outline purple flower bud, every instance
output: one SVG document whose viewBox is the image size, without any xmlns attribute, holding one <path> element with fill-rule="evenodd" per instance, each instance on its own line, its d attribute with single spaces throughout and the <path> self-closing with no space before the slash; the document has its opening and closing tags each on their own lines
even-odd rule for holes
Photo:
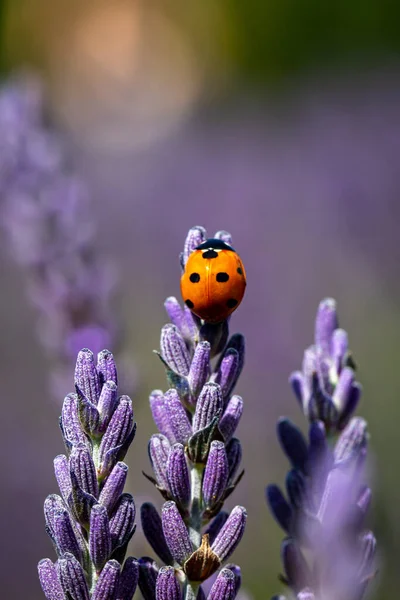
<svg viewBox="0 0 400 600">
<path fill-rule="evenodd" d="M 175 389 L 170 389 L 165 394 L 165 405 L 168 412 L 171 427 L 174 438 L 174 441 L 181 443 L 185 445 L 192 434 L 192 428 L 186 412 L 180 401 L 178 394 Z"/>
<path fill-rule="evenodd" d="M 64 455 L 58 455 L 54 460 L 54 470 L 56 479 L 62 496 L 66 503 L 70 494 L 72 490 L 71 485 L 70 472 L 68 458 Z"/>
<path fill-rule="evenodd" d="M 88 448 L 85 444 L 79 443 L 77 446 L 73 447 L 69 460 L 70 472 L 73 472 L 76 478 L 77 483 L 83 491 L 97 498 L 98 494 L 98 485 L 95 466 L 90 452 Z"/>
<path fill-rule="evenodd" d="M 178 374 L 184 376 L 188 376 L 190 365 L 190 356 L 184 340 L 176 325 L 168 324 L 162 328 L 160 341 L 161 355 L 164 360 L 173 371 Z"/>
<path fill-rule="evenodd" d="M 319 346 L 325 354 L 330 355 L 331 351 L 331 343 L 334 330 L 338 328 L 338 322 L 336 308 L 336 302 L 331 298 L 325 298 L 320 304 L 318 308 L 315 325 L 315 340 L 316 346 Z"/>
<path fill-rule="evenodd" d="M 189 472 L 186 460 L 184 446 L 178 443 L 174 445 L 169 453 L 167 465 L 167 478 L 171 495 L 178 504 L 183 507 L 187 507 L 190 501 L 191 493 Z"/>
<path fill-rule="evenodd" d="M 364 533 L 361 539 L 361 559 L 360 572 L 361 578 L 365 578 L 371 576 L 372 565 L 376 552 L 376 539 L 372 532 L 368 531 L 369 532 Z"/>
<path fill-rule="evenodd" d="M 212 545 L 216 537 L 220 530 L 226 522 L 228 518 L 228 513 L 224 511 L 220 511 L 217 516 L 216 516 L 208 527 L 206 531 L 209 537 L 209 544 Z"/>
<path fill-rule="evenodd" d="M 219 385 L 212 382 L 210 382 L 204 385 L 197 401 L 195 413 L 193 419 L 193 431 L 195 432 L 205 428 L 209 425 L 214 417 L 222 410 L 223 404 L 221 389 Z"/>
<path fill-rule="evenodd" d="M 117 596 L 116 595 L 116 600 L 132 600 L 134 594 L 136 590 L 137 585 L 139 576 L 139 564 L 137 560 L 132 557 L 128 557 L 125 562 L 121 573 L 120 578 Z"/>
<path fill-rule="evenodd" d="M 175 297 L 171 296 L 166 299 L 164 306 L 172 324 L 177 327 L 181 334 L 184 335 L 185 327 L 185 320 L 184 313 L 181 306 L 178 301 Z"/>
<path fill-rule="evenodd" d="M 291 374 L 289 378 L 289 382 L 298 401 L 304 413 L 309 400 L 308 397 L 306 402 L 304 397 L 307 395 L 305 390 L 303 374 L 299 371 L 296 371 Z"/>
<path fill-rule="evenodd" d="M 184 249 L 182 258 L 183 260 L 183 267 L 185 266 L 188 259 L 190 255 L 193 251 L 198 246 L 206 240 L 206 231 L 203 227 L 199 226 L 195 226 L 190 229 L 187 235 L 184 245 Z"/>
<path fill-rule="evenodd" d="M 235 577 L 235 594 L 237 595 L 241 586 L 242 578 L 241 574 L 241 570 L 239 566 L 231 563 L 226 565 L 225 568 L 231 570 Z"/>
<path fill-rule="evenodd" d="M 290 470 L 286 477 L 286 488 L 289 499 L 292 506 L 296 508 L 300 508 L 304 505 L 305 487 L 305 481 L 304 477 L 301 472 L 295 469 Z"/>
<path fill-rule="evenodd" d="M 136 511 L 133 497 L 129 494 L 125 492 L 120 498 L 116 506 L 114 513 L 110 519 L 110 532 L 113 550 L 121 546 L 123 546 L 129 541 L 135 530 L 135 519 Z"/>
<path fill-rule="evenodd" d="M 118 462 L 113 469 L 108 477 L 100 494 L 99 501 L 107 510 L 110 516 L 116 503 L 123 491 L 127 477 L 128 467 L 124 462 Z"/>
<path fill-rule="evenodd" d="M 157 578 L 156 583 L 156 600 L 181 600 L 181 592 L 179 584 L 175 576 L 175 569 L 170 566 L 160 567 Z"/>
<path fill-rule="evenodd" d="M 167 474 L 167 463 L 171 448 L 169 441 L 163 434 L 153 434 L 150 439 L 148 447 L 149 455 L 150 459 L 157 483 L 161 489 L 169 491 L 169 484 Z"/>
<path fill-rule="evenodd" d="M 157 566 L 154 560 L 148 557 L 143 557 L 139 559 L 139 588 L 144 600 L 154 600 L 156 592 L 156 582 L 157 578 L 158 570 Z"/>
<path fill-rule="evenodd" d="M 211 446 L 204 473 L 203 480 L 202 489 L 204 501 L 207 507 L 213 507 L 222 499 L 227 485 L 229 470 L 227 456 L 224 443 L 220 441 L 212 441 Z"/>
<path fill-rule="evenodd" d="M 342 370 L 340 374 L 339 379 L 333 394 L 332 399 L 339 413 L 341 413 L 346 407 L 348 403 L 351 393 L 352 388 L 354 383 L 354 372 L 351 368 L 347 367 Z"/>
<path fill-rule="evenodd" d="M 245 508 L 241 506 L 236 506 L 231 512 L 226 522 L 219 532 L 212 546 L 212 550 L 217 554 L 221 562 L 227 559 L 233 552 L 242 538 L 244 532 L 247 515 Z"/>
<path fill-rule="evenodd" d="M 289 532 L 291 528 L 292 518 L 293 516 L 292 509 L 286 500 L 278 486 L 274 485 L 269 485 L 266 489 L 266 497 L 271 512 L 278 523 L 285 531 Z"/>
<path fill-rule="evenodd" d="M 118 404 L 113 414 L 107 429 L 101 441 L 99 452 L 99 456 L 101 465 L 100 476 L 103 477 L 110 472 L 116 462 L 123 459 L 127 449 L 134 436 L 135 430 L 135 425 L 133 425 L 133 419 L 132 400 L 127 396 L 120 396 Z"/>
<path fill-rule="evenodd" d="M 282 544 L 282 560 L 285 572 L 290 586 L 297 592 L 306 587 L 307 583 L 311 581 L 311 575 L 307 564 L 301 552 L 299 547 L 295 541 L 291 539 L 285 539 Z"/>
<path fill-rule="evenodd" d="M 308 456 L 308 452 L 307 445 L 301 432 L 289 419 L 282 418 L 278 420 L 277 429 L 277 434 L 283 450 L 289 459 L 293 467 L 297 468 L 304 472 Z"/>
<path fill-rule="evenodd" d="M 44 505 L 44 513 L 46 526 L 46 530 L 48 534 L 52 540 L 55 545 L 56 543 L 55 518 L 56 514 L 61 512 L 66 508 L 60 496 L 53 494 L 48 496 L 45 500 Z"/>
<path fill-rule="evenodd" d="M 81 565 L 72 554 L 66 553 L 62 558 L 58 560 L 58 575 L 61 586 L 64 592 L 65 596 L 73 598 L 75 600 L 89 600 L 89 592 L 84 573 Z"/>
<path fill-rule="evenodd" d="M 315 596 L 311 589 L 310 588 L 306 588 L 297 594 L 297 600 L 315 600 Z"/>
<path fill-rule="evenodd" d="M 120 578 L 120 573 L 121 565 L 115 560 L 110 560 L 105 565 L 99 577 L 92 595 L 92 600 L 116 600 L 117 596 Z"/>
<path fill-rule="evenodd" d="M 185 323 L 185 328 L 183 334 L 186 340 L 187 340 L 192 344 L 196 342 L 199 338 L 199 330 L 201 326 L 201 321 L 196 315 L 195 316 L 185 304 L 183 308 Z"/>
<path fill-rule="evenodd" d="M 97 405 L 100 393 L 100 383 L 94 360 L 93 354 L 89 349 L 85 348 L 78 353 L 75 370 L 75 385 L 80 391 L 92 404 Z"/>
<path fill-rule="evenodd" d="M 54 528 L 57 548 L 60 556 L 68 552 L 74 555 L 77 560 L 81 563 L 82 555 L 81 550 L 76 537 L 69 515 L 67 510 L 64 509 L 56 512 L 54 516 Z"/>
<path fill-rule="evenodd" d="M 236 333 L 231 336 L 228 342 L 223 356 L 220 360 L 220 364 L 222 361 L 224 356 L 225 356 L 229 349 L 233 349 L 237 351 L 239 359 L 238 371 L 236 379 L 239 377 L 244 365 L 245 357 L 245 339 L 243 335 L 239 333 Z"/>
<path fill-rule="evenodd" d="M 169 501 L 164 504 L 162 508 L 162 525 L 165 538 L 168 546 L 173 558 L 180 564 L 183 565 L 186 560 L 192 553 L 193 549 L 186 526 L 176 506 L 175 502 Z"/>
<path fill-rule="evenodd" d="M 326 460 L 325 458 L 327 454 L 328 448 L 326 437 L 326 432 L 325 427 L 322 421 L 313 421 L 310 426 L 309 431 L 309 445 L 307 467 L 308 470 L 313 470 Z"/>
<path fill-rule="evenodd" d="M 65 444 L 68 451 L 70 451 L 72 446 L 81 442 L 87 445 L 89 445 L 88 439 L 82 429 L 78 414 L 78 400 L 76 394 L 68 394 L 64 400 L 60 424 L 62 431 Z"/>
<path fill-rule="evenodd" d="M 334 453 L 335 463 L 341 463 L 346 462 L 357 456 L 361 450 L 367 446 L 367 424 L 365 420 L 355 416 L 349 423 L 341 434 L 334 448 Z"/>
<path fill-rule="evenodd" d="M 47 600 L 65 600 L 65 596 L 60 583 L 58 579 L 56 569 L 54 565 L 50 559 L 44 559 L 39 562 L 38 567 L 38 572 L 41 585 L 43 591 L 45 595 Z"/>
<path fill-rule="evenodd" d="M 344 362 L 345 358 L 348 353 L 348 337 L 347 332 L 341 329 L 336 329 L 333 333 L 331 345 L 331 353 L 335 368 L 339 373 Z"/>
<path fill-rule="evenodd" d="M 231 570 L 227 568 L 223 568 L 218 575 L 208 595 L 207 600 L 234 600 L 236 593 L 236 588 L 235 575 Z"/>
<path fill-rule="evenodd" d="M 92 495 L 84 491 L 80 486 L 74 471 L 71 470 L 71 484 L 72 489 L 70 497 L 68 499 L 68 504 L 75 518 L 80 524 L 82 527 L 86 528 L 89 524 L 91 507 L 97 503 L 97 499 Z"/>
<path fill-rule="evenodd" d="M 223 398 L 228 398 L 233 390 L 240 374 L 239 368 L 240 366 L 240 359 L 238 351 L 233 348 L 228 348 L 224 354 L 217 371 L 213 376 L 213 380 L 221 386 Z"/>
<path fill-rule="evenodd" d="M 217 232 L 216 233 L 214 236 L 215 239 L 219 239 L 231 246 L 232 246 L 232 237 L 230 233 L 224 230 L 221 230 Z"/>
<path fill-rule="evenodd" d="M 104 433 L 108 425 L 117 403 L 117 386 L 115 382 L 111 380 L 109 380 L 103 383 L 97 407 L 100 416 L 99 420 L 98 431 L 100 433 Z"/>
<path fill-rule="evenodd" d="M 196 400 L 209 376 L 210 368 L 210 356 L 211 348 L 208 341 L 200 341 L 196 347 L 191 364 L 188 376 L 188 379 L 192 395 Z"/>
<path fill-rule="evenodd" d="M 351 416 L 354 412 L 359 403 L 362 391 L 362 387 L 358 382 L 354 382 L 349 393 L 347 400 L 347 402 L 342 411 L 339 418 L 338 427 L 339 430 L 346 426 Z"/>
<path fill-rule="evenodd" d="M 366 514 L 369 508 L 371 501 L 372 497 L 372 493 L 370 488 L 368 487 L 364 487 L 357 501 L 357 504 L 362 512 Z"/>
<path fill-rule="evenodd" d="M 141 520 L 143 532 L 147 540 L 153 549 L 165 564 L 172 564 L 173 560 L 164 535 L 161 518 L 153 504 L 147 502 L 141 505 Z"/>
<path fill-rule="evenodd" d="M 175 441 L 171 426 L 170 420 L 163 392 L 160 390 L 154 390 L 151 394 L 149 399 L 150 401 L 150 406 L 154 422 L 161 433 L 167 437 L 172 444 Z"/>
<path fill-rule="evenodd" d="M 108 381 L 113 381 L 117 386 L 118 384 L 117 371 L 115 361 L 112 353 L 106 349 L 99 352 L 97 359 L 97 370 L 99 378 L 100 385 L 102 386 Z"/>
<path fill-rule="evenodd" d="M 98 574 L 99 573 L 110 556 L 111 552 L 111 546 L 110 525 L 106 508 L 100 504 L 97 504 L 92 507 L 90 518 L 89 546 L 90 556 Z"/>
<path fill-rule="evenodd" d="M 235 394 L 229 401 L 223 414 L 219 422 L 218 426 L 220 431 L 224 438 L 226 444 L 229 442 L 235 432 L 238 425 L 243 412 L 243 401 L 241 397 Z"/>
<path fill-rule="evenodd" d="M 235 477 L 241 461 L 242 455 L 242 450 L 240 442 L 237 438 L 232 438 L 228 444 L 226 448 L 227 457 L 229 470 L 229 483 L 232 483 Z"/>
</svg>

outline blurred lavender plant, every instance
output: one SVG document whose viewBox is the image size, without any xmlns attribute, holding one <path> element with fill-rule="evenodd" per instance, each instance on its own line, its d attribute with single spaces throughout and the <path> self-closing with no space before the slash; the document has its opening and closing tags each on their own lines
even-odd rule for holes
<svg viewBox="0 0 400 600">
<path fill-rule="evenodd" d="M 28 296 L 40 315 L 38 330 L 41 341 L 49 352 L 53 363 L 52 384 L 57 398 L 68 389 L 66 382 L 77 353 L 83 346 L 91 347 L 97 354 L 102 348 L 115 346 L 115 325 L 110 310 L 110 297 L 114 287 L 115 273 L 95 252 L 93 218 L 93 211 L 89 205 L 87 191 L 82 181 L 69 172 L 66 156 L 60 139 L 46 126 L 43 114 L 43 100 L 40 82 L 31 76 L 13 80 L 0 87 L 0 204 L 2 221 L 10 254 L 25 269 Z"/>
<path fill-rule="evenodd" d="M 365 526 L 366 515 L 371 499 L 371 489 L 365 485 L 363 472 L 367 451 L 367 423 L 361 418 L 352 416 L 360 398 L 361 386 L 355 381 L 354 364 L 348 350 L 347 333 L 339 328 L 335 300 L 326 299 L 319 304 L 315 328 L 315 344 L 305 351 L 302 373 L 296 371 L 290 379 L 305 416 L 310 421 L 308 443 L 297 427 L 285 418 L 279 420 L 277 430 L 280 443 L 291 464 L 291 469 L 286 478 L 287 500 L 278 485 L 267 486 L 267 499 L 272 513 L 287 536 L 282 545 L 282 558 L 285 574 L 282 581 L 289 586 L 297 600 L 359 600 L 363 597 L 369 581 L 374 576 L 375 537 Z M 285 600 L 282 596 L 274 596 L 275 600 Z"/>
<path fill-rule="evenodd" d="M 124 561 L 128 544 L 135 530 L 135 505 L 132 495 L 123 492 L 128 466 L 122 461 L 135 435 L 136 425 L 133 420 L 132 402 L 128 396 L 117 397 L 117 373 L 113 355 L 107 350 L 100 351 L 95 365 L 93 353 L 86 348 L 78 354 L 75 372 L 75 392 L 65 397 L 60 420 L 60 425 L 66 449 L 66 454 L 55 457 L 54 468 L 61 495 L 51 494 L 46 500 L 44 506 L 46 529 L 54 545 L 58 558 L 55 564 L 49 559 L 44 559 L 37 565 L 43 592 L 48 600 L 131 600 L 137 585 L 139 566 L 135 558 L 129 557 Z"/>
<path fill-rule="evenodd" d="M 165 367 L 170 388 L 166 393 L 156 389 L 150 396 L 150 405 L 154 420 L 160 432 L 152 436 L 149 443 L 149 454 L 154 473 L 154 478 L 148 476 L 167 501 L 163 504 L 161 518 L 152 503 L 144 503 L 141 512 L 142 527 L 148 541 L 158 556 L 167 566 L 159 569 L 155 561 L 147 557 L 140 559 L 139 586 L 145 600 L 165 600 L 181 598 L 181 583 L 185 600 L 205 597 L 200 584 L 216 572 L 237 546 L 243 534 L 247 515 L 244 507 L 236 506 L 229 515 L 222 510 L 225 499 L 231 494 L 243 474 L 237 475 L 242 454 L 240 442 L 234 435 L 243 411 L 243 399 L 232 394 L 244 364 L 244 338 L 240 333 L 229 337 L 228 322 L 215 325 L 203 324 L 186 306 L 182 309 L 176 298 L 170 297 L 164 302 L 171 322 L 162 328 L 159 356 Z M 208 595 L 208 600 L 234 600 L 240 586 L 240 569 L 235 565 L 227 565 L 219 573 Z M 207 238 L 203 227 L 194 227 L 189 232 L 180 258 L 183 269 L 191 252 Z M 230 244 L 231 236 L 222 230 L 214 236 Z M 215 368 L 211 367 L 210 359 L 218 356 Z"/>
</svg>

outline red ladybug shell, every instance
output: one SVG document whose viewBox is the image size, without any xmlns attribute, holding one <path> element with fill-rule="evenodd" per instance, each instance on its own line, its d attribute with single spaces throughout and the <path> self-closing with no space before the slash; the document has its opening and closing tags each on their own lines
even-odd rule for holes
<svg viewBox="0 0 400 600">
<path fill-rule="evenodd" d="M 239 305 L 244 295 L 246 284 L 246 276 L 243 264 L 239 256 L 233 248 L 221 240 L 215 239 L 209 239 L 196 248 L 189 257 L 183 274 L 181 278 L 181 291 L 184 302 L 193 313 L 208 323 L 217 323 L 226 319 Z"/>
</svg>

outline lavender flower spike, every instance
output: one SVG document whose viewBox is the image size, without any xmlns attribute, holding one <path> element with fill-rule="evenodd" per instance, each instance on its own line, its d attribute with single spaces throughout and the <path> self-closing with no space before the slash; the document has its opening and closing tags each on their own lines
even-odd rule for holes
<svg viewBox="0 0 400 600">
<path fill-rule="evenodd" d="M 315 325 L 315 346 L 305 352 L 303 372 L 292 376 L 292 383 L 304 409 L 305 416 L 311 420 L 308 439 L 287 419 L 280 419 L 277 430 L 282 449 L 292 465 L 286 479 L 287 498 L 277 485 L 267 487 L 267 497 L 271 512 L 288 537 L 282 542 L 282 558 L 285 574 L 285 581 L 298 600 L 334 599 L 361 600 L 364 596 L 368 583 L 374 574 L 375 536 L 365 528 L 365 519 L 371 497 L 371 491 L 365 484 L 364 464 L 366 459 L 368 438 L 367 425 L 364 419 L 352 416 L 359 396 L 360 386 L 354 382 L 353 364 L 347 351 L 347 334 L 338 328 L 335 302 L 329 298 L 320 304 Z"/>
<path fill-rule="evenodd" d="M 68 454 L 57 456 L 54 463 L 56 477 L 62 496 L 53 494 L 46 499 L 44 507 L 47 531 L 55 546 L 59 557 L 54 566 L 49 559 L 42 560 L 38 566 L 39 578 L 47 600 L 64 600 L 69 597 L 78 600 L 131 600 L 137 582 L 139 566 L 135 558 L 130 557 L 124 562 L 127 546 L 135 528 L 135 506 L 132 496 L 123 493 L 127 467 L 123 462 L 116 462 L 126 453 L 135 429 L 130 398 L 126 396 L 106 405 L 110 420 L 103 430 L 94 428 L 91 432 L 86 426 L 85 415 L 81 402 L 83 398 L 89 401 L 95 409 L 105 387 L 116 386 L 116 370 L 113 357 L 108 351 L 101 351 L 96 366 L 90 351 L 84 350 L 78 356 L 76 375 L 78 394 L 72 394 L 66 397 L 62 411 L 61 428 Z M 113 378 L 106 380 L 107 375 Z"/>
<path fill-rule="evenodd" d="M 239 440 L 233 437 L 243 411 L 243 401 L 240 396 L 231 396 L 244 364 L 244 338 L 240 333 L 229 337 L 228 320 L 218 324 L 204 323 L 173 297 L 169 297 L 164 304 L 172 323 L 164 326 L 161 336 L 161 355 L 170 389 L 165 393 L 154 391 L 149 398 L 154 421 L 160 433 L 152 436 L 149 446 L 149 452 L 155 476 L 154 483 L 167 501 L 163 506 L 161 519 L 152 504 L 142 508 L 142 524 L 144 532 L 153 549 L 164 562 L 175 569 L 160 570 L 155 584 L 156 567 L 150 565 L 149 559 L 143 559 L 139 584 L 146 600 L 153 600 L 155 594 L 161 600 L 181 597 L 177 582 L 182 584 L 183 600 L 203 599 L 203 591 L 200 585 L 216 572 L 235 549 L 243 534 L 246 520 L 246 510 L 237 506 L 229 516 L 222 511 L 225 498 L 233 491 L 240 478 L 236 476 L 242 454 Z M 213 592 L 218 600 L 234 598 L 238 587 L 236 574 L 224 568 Z M 193 227 L 188 234 L 180 258 L 183 269 L 191 252 L 207 238 L 203 227 Z M 227 232 L 219 231 L 215 236 L 231 244 L 231 237 Z M 217 357 L 215 369 L 210 362 L 212 357 Z"/>
</svg>

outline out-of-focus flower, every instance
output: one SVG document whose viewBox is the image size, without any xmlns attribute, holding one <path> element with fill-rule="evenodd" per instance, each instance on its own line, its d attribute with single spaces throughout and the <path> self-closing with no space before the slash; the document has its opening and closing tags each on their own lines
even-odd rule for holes
<svg viewBox="0 0 400 600">
<path fill-rule="evenodd" d="M 85 349 L 78 354 L 75 373 L 75 392 L 65 397 L 60 423 L 67 454 L 55 457 L 54 468 L 61 495 L 53 494 L 46 499 L 44 506 L 46 529 L 54 545 L 58 558 L 55 564 L 49 559 L 40 560 L 38 568 L 41 585 L 47 600 L 62 600 L 66 598 L 99 600 L 109 598 L 121 600 L 132 600 L 138 580 L 139 565 L 135 558 L 129 557 L 125 560 L 128 544 L 135 530 L 135 505 L 132 495 L 123 492 L 128 468 L 123 459 L 135 435 L 136 425 L 133 420 L 132 402 L 128 396 L 117 397 L 117 372 L 112 354 L 107 349 L 99 353 L 96 365 L 92 351 Z"/>
<path fill-rule="evenodd" d="M 53 364 L 52 378 L 57 398 L 68 390 L 67 378 L 77 352 L 83 347 L 91 347 L 96 353 L 105 347 L 115 347 L 116 329 L 110 306 L 115 280 L 115 271 L 95 252 L 93 209 L 89 204 L 87 191 L 82 181 L 70 172 L 67 159 L 61 141 L 46 125 L 44 120 L 42 90 L 39 81 L 31 76 L 4 83 L 0 90 L 0 205 L 3 227 L 6 233 L 9 253 L 25 271 L 28 295 L 39 313 L 38 333 L 50 356 Z"/>
<path fill-rule="evenodd" d="M 305 415 L 311 419 L 308 442 L 298 428 L 287 419 L 279 419 L 277 430 L 281 445 L 292 466 L 286 478 L 286 497 L 277 485 L 267 486 L 267 499 L 272 513 L 287 535 L 282 545 L 282 558 L 285 575 L 281 578 L 289 587 L 298 600 L 361 600 L 369 581 L 373 577 L 376 542 L 373 533 L 366 528 L 365 520 L 371 497 L 371 490 L 365 483 L 363 469 L 366 459 L 368 435 L 366 422 L 361 417 L 351 417 L 357 403 L 348 400 L 355 388 L 359 396 L 359 385 L 354 383 L 353 375 L 346 377 L 346 387 L 341 381 L 348 368 L 343 366 L 347 353 L 347 335 L 337 328 L 336 306 L 333 300 L 325 300 L 320 304 L 316 324 L 316 346 L 306 352 L 304 373 L 294 375 L 295 390 L 302 400 Z M 323 396 L 319 405 L 313 392 L 305 394 L 305 376 L 314 378 L 314 388 Z M 307 352 L 311 353 L 311 365 L 318 365 L 318 374 L 309 371 L 307 365 Z M 306 409 L 312 401 L 319 412 L 312 414 Z M 330 410 L 338 397 L 346 397 L 347 401 L 336 402 L 335 412 Z M 335 429 L 343 429 L 334 440 Z M 337 393 L 341 388 L 346 388 L 347 392 Z"/>
<path fill-rule="evenodd" d="M 183 309 L 175 298 L 168 298 L 165 304 L 171 323 L 162 328 L 160 358 L 166 369 L 170 389 L 164 393 L 156 389 L 150 396 L 150 404 L 154 420 L 160 432 L 152 436 L 149 443 L 149 453 L 155 478 L 149 477 L 166 500 L 160 516 L 151 504 L 143 505 L 141 514 L 143 530 L 153 549 L 166 564 L 175 567 L 175 575 L 168 569 L 159 569 L 143 558 L 140 568 L 139 585 L 145 598 L 150 600 L 156 592 L 157 598 L 176 597 L 178 580 L 182 584 L 185 599 L 205 596 L 200 584 L 211 576 L 232 555 L 244 532 L 247 514 L 243 507 L 237 505 L 229 515 L 222 511 L 224 500 L 231 494 L 241 477 L 237 475 L 241 456 L 240 442 L 233 437 L 242 413 L 243 401 L 232 393 L 244 363 L 244 339 L 239 333 L 229 337 L 227 322 L 213 325 L 202 323 L 185 305 Z M 235 598 L 240 586 L 240 569 L 233 565 L 220 571 L 208 597 L 215 600 Z M 181 258 L 183 268 L 192 250 L 206 239 L 206 231 L 201 227 L 194 227 L 189 231 Z M 210 367 L 211 356 L 218 356 L 215 368 Z M 230 236 L 225 232 L 218 232 L 215 237 Z"/>
</svg>

